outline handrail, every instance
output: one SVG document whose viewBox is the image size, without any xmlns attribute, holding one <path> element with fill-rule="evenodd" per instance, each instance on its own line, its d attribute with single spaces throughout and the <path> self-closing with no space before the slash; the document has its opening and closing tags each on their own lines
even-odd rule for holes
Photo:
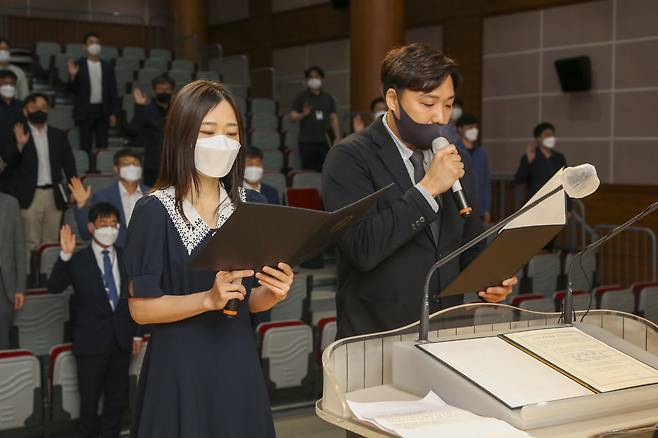
<svg viewBox="0 0 658 438">
<path fill-rule="evenodd" d="M 605 282 L 609 284 L 616 283 L 623 284 L 641 281 L 651 281 L 656 282 L 658 275 L 658 253 L 656 233 L 651 228 L 640 226 L 630 226 L 623 233 L 636 233 L 638 237 L 643 234 L 648 238 L 650 259 L 649 266 L 651 273 L 651 278 L 636 278 L 626 281 L 625 274 L 622 270 L 623 261 L 629 262 L 634 262 L 627 255 L 639 252 L 640 246 L 646 249 L 644 244 L 640 245 L 639 237 L 635 238 L 632 243 L 629 238 L 622 240 L 623 234 L 615 238 L 618 243 L 615 246 L 610 244 L 616 240 L 607 243 L 616 250 L 620 250 L 614 254 L 610 248 L 603 247 L 603 251 L 611 254 L 609 258 L 611 261 L 610 266 L 615 269 L 617 277 L 613 279 L 607 278 Z M 602 235 L 617 227 L 619 225 L 605 224 L 599 224 L 595 226 L 596 232 Z M 637 274 L 639 274 L 639 264 L 635 263 L 633 267 Z"/>
</svg>

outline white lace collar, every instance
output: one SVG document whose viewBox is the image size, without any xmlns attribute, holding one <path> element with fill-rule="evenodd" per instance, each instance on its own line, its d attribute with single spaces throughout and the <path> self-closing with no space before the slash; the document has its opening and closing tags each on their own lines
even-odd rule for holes
<svg viewBox="0 0 658 438">
<path fill-rule="evenodd" d="M 184 199 L 182 205 L 185 219 L 176 207 L 175 192 L 174 187 L 169 187 L 165 189 L 154 191 L 151 195 L 157 197 L 163 204 L 170 218 L 175 226 L 182 241 L 189 255 L 208 233 L 210 229 L 203 219 L 188 200 Z M 233 202 L 226 202 L 219 208 L 217 216 L 217 228 L 221 227 L 235 211 L 236 207 Z M 242 202 L 246 202 L 246 194 L 244 188 L 239 188 L 239 194 Z M 227 199 L 227 194 L 224 188 L 220 186 L 220 199 Z"/>
</svg>

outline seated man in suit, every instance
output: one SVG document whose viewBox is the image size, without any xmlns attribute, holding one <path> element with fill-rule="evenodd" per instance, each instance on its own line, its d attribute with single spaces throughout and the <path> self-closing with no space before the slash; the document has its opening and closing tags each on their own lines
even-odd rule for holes
<svg viewBox="0 0 658 438">
<path fill-rule="evenodd" d="M 89 208 L 100 202 L 106 202 L 114 206 L 120 213 L 119 235 L 116 243 L 117 247 L 124 247 L 127 229 L 135 204 L 150 188 L 140 183 L 142 168 L 140 157 L 128 149 L 123 149 L 115 153 L 113 170 L 118 178 L 117 183 L 104 188 L 93 194 L 91 186 L 85 188 L 81 181 L 77 178 L 73 178 L 69 186 L 72 199 L 76 204 L 75 215 L 80 235 L 85 240 L 89 240 L 91 236 L 87 231 L 87 220 Z"/>
<path fill-rule="evenodd" d="M 255 147 L 248 147 L 246 151 L 246 163 L 244 179 L 245 181 L 245 188 L 251 189 L 259 192 L 267 199 L 268 204 L 280 204 L 280 199 L 278 190 L 274 187 L 262 182 L 263 172 L 264 174 L 263 160 L 264 156 L 262 151 Z"/>
<path fill-rule="evenodd" d="M 362 131 L 345 139 L 331 149 L 324 167 L 323 180 L 324 206 L 330 211 L 334 211 L 393 183 L 394 187 L 388 190 L 367 215 L 346 231 L 338 240 L 338 265 L 337 320 L 338 338 L 398 328 L 419 319 L 426 274 L 434 262 L 479 234 L 484 229 L 481 221 L 473 215 L 462 218 L 450 190 L 454 182 L 460 177 L 468 199 L 474 202 L 474 186 L 470 160 L 467 153 L 462 158 L 454 144 L 435 152 L 431 147 L 432 140 L 442 136 L 442 126 L 449 122 L 455 95 L 460 76 L 454 62 L 425 44 L 414 43 L 389 51 L 382 64 L 382 90 L 389 109 L 387 114 Z M 481 250 L 480 245 L 444 266 L 431 280 L 431 312 L 462 302 L 462 296 L 440 297 L 440 293 Z M 483 299 L 493 302 L 503 301 L 517 281 L 513 278 L 479 293 Z"/>
<path fill-rule="evenodd" d="M 58 241 L 58 232 L 61 222 L 62 212 L 66 207 L 66 200 L 63 195 L 62 172 L 66 175 L 66 181 L 77 176 L 73 154 L 66 133 L 47 124 L 49 108 L 48 100 L 43 94 L 33 93 L 24 100 L 23 114 L 27 121 L 26 126 L 20 123 L 15 126 L 12 142 L 5 149 L 4 159 L 7 165 L 6 176 L 8 192 L 19 200 L 25 231 L 25 244 L 28 257 L 32 250 L 45 243 L 52 243 Z"/>
<path fill-rule="evenodd" d="M 90 209 L 87 228 L 94 238 L 88 247 L 75 253 L 76 239 L 68 225 L 63 226 L 60 233 L 61 252 L 48 281 L 49 293 L 60 293 L 68 287 L 73 286 L 77 315 L 74 325 L 73 352 L 76 358 L 80 408 L 79 428 L 84 437 L 119 437 L 122 412 L 127 408 L 130 355 L 139 353 L 143 341 L 137 334 L 141 331 L 131 318 L 128 306 L 128 285 L 122 255 L 114 245 L 118 235 L 119 213 L 116 208 L 107 203 L 99 203 Z M 100 397 L 104 395 L 102 416 L 98 419 L 98 406 Z"/>
</svg>

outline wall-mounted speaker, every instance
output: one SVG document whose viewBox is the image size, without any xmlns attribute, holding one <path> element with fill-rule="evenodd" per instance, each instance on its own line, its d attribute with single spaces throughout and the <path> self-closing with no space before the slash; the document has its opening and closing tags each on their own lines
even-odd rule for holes
<svg viewBox="0 0 658 438">
<path fill-rule="evenodd" d="M 587 91 L 591 89 L 591 59 L 587 56 L 580 56 L 571 58 L 557 59 L 554 63 L 559 79 L 562 91 L 567 92 Z"/>
</svg>

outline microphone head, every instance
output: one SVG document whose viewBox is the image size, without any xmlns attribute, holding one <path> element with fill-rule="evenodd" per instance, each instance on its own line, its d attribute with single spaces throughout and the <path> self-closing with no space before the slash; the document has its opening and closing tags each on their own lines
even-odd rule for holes
<svg viewBox="0 0 658 438">
<path fill-rule="evenodd" d="M 450 145 L 450 143 L 446 138 L 442 137 L 438 137 L 433 140 L 431 145 L 434 152 L 438 151 Z"/>
<path fill-rule="evenodd" d="M 567 167 L 562 174 L 562 184 L 565 191 L 569 197 L 579 199 L 588 196 L 597 190 L 600 184 L 600 181 L 597 175 L 595 167 L 590 164 L 584 164 L 574 167 Z"/>
</svg>

